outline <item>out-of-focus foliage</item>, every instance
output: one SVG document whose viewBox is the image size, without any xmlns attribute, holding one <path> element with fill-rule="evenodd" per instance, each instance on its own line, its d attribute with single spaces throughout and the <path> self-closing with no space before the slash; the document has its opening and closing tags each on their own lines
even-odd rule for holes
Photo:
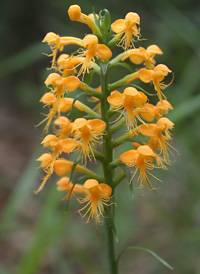
<svg viewBox="0 0 200 274">
<path fill-rule="evenodd" d="M 64 210 L 65 205 L 60 201 L 62 197 L 57 193 L 53 177 L 44 191 L 35 197 L 32 192 L 39 183 L 40 172 L 36 170 L 35 159 L 41 154 L 35 144 L 39 142 L 41 128 L 35 130 L 33 125 L 38 123 L 42 118 L 39 114 L 43 111 L 38 101 L 44 92 L 45 87 L 43 83 L 47 74 L 45 68 L 50 67 L 49 58 L 41 53 L 49 53 L 48 47 L 40 42 L 48 31 L 52 31 L 61 35 L 70 35 L 82 37 L 88 30 L 86 26 L 70 21 L 67 15 L 67 9 L 72 4 L 79 4 L 87 15 L 93 6 L 97 12 L 105 7 L 110 11 L 113 21 L 124 16 L 129 11 L 137 12 L 141 18 L 141 32 L 145 45 L 156 44 L 163 50 L 164 55 L 157 58 L 158 62 L 166 64 L 174 73 L 174 82 L 166 91 L 167 96 L 175 109 L 170 119 L 175 123 L 173 146 L 181 153 L 168 172 L 163 172 L 157 176 L 165 182 L 160 187 L 160 196 L 150 193 L 142 197 L 140 192 L 135 189 L 133 199 L 125 180 L 118 191 L 116 214 L 119 241 L 117 251 L 128 245 L 136 245 L 152 249 L 175 268 L 175 273 L 198 273 L 200 268 L 199 258 L 200 224 L 199 212 L 200 204 L 199 194 L 200 190 L 199 178 L 200 154 L 199 140 L 200 136 L 200 83 L 199 70 L 200 48 L 200 20 L 199 15 L 200 5 L 195 1 L 184 0 L 166 1 L 151 1 L 147 0 L 135 1 L 126 0 L 112 1 L 81 1 L 41 1 L 37 0 L 31 1 L 20 0 L 1 3 L 0 48 L 1 113 L 0 118 L 0 146 L 1 152 L 0 167 L 1 171 L 0 200 L 1 217 L 0 228 L 0 273 L 18 273 L 22 274 L 37 273 L 102 273 L 105 268 L 105 252 L 102 244 L 104 235 L 101 226 L 97 231 L 95 225 L 83 223 L 77 214 L 73 216 L 70 210 L 66 216 Z M 142 274 L 169 273 L 164 267 L 147 254 L 137 251 L 128 251 L 120 260 L 120 273 L 138 273 Z M 71 202 L 70 207 L 77 207 L 76 202 Z M 122 76 L 121 72 L 116 71 L 116 75 Z M 141 46 L 139 41 L 135 47 Z"/>
</svg>

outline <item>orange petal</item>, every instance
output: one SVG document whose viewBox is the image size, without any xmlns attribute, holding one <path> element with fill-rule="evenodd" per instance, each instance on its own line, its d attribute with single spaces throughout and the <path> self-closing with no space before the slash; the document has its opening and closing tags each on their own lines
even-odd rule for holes
<svg viewBox="0 0 200 274">
<path fill-rule="evenodd" d="M 103 44 L 99 44 L 97 47 L 96 51 L 95 56 L 101 59 L 102 60 L 106 60 L 111 58 L 112 56 L 112 52 L 107 46 Z"/>
<path fill-rule="evenodd" d="M 172 72 L 167 66 L 163 64 L 161 64 L 157 65 L 154 69 L 154 71 L 162 71 L 166 77 L 167 74 Z"/>
<path fill-rule="evenodd" d="M 87 125 L 88 123 L 88 121 L 86 119 L 82 118 L 78 118 L 74 121 L 73 126 L 72 132 L 73 131 L 74 131 L 83 127 Z"/>
<path fill-rule="evenodd" d="M 101 134 L 105 129 L 106 127 L 106 123 L 103 121 L 99 119 L 92 119 L 94 120 L 89 120 L 88 123 L 92 128 L 92 132 L 97 135 Z"/>
<path fill-rule="evenodd" d="M 138 14 L 133 12 L 129 12 L 125 17 L 126 22 L 127 21 L 130 21 L 135 23 L 140 24 L 140 18 Z"/>
<path fill-rule="evenodd" d="M 57 73 L 53 73 L 49 74 L 49 75 L 45 81 L 45 85 L 47 86 L 51 84 L 54 86 L 56 85 L 56 81 L 62 81 L 62 77 Z"/>
<path fill-rule="evenodd" d="M 56 188 L 60 191 L 64 191 L 65 189 L 65 192 L 68 188 L 73 186 L 74 185 L 70 182 L 69 184 L 69 179 L 68 177 L 64 177 L 62 178 L 58 181 L 57 182 L 56 184 L 59 186 Z"/>
<path fill-rule="evenodd" d="M 152 149 L 147 145 L 142 145 L 138 147 L 137 152 L 143 155 L 144 156 L 154 156 L 155 155 Z"/>
<path fill-rule="evenodd" d="M 124 153 L 120 155 L 120 160 L 124 163 L 129 166 L 134 166 L 138 155 L 138 152 L 135 150 L 130 150 L 126 152 L 124 152 Z"/>
<path fill-rule="evenodd" d="M 138 54 L 132 54 L 129 58 L 132 63 L 137 64 L 141 64 L 144 60 L 144 58 Z"/>
<path fill-rule="evenodd" d="M 79 77 L 78 79 L 76 76 L 68 76 L 70 77 L 63 78 L 63 83 L 65 87 L 67 90 L 67 91 L 71 92 L 75 91 L 78 87 L 80 83 Z"/>
<path fill-rule="evenodd" d="M 144 120 L 145 119 L 147 121 L 151 122 L 155 119 L 156 113 L 156 107 L 153 105 L 148 103 L 147 102 L 141 110 L 140 109 L 140 114 Z"/>
<path fill-rule="evenodd" d="M 107 101 L 110 102 L 108 103 L 115 107 L 119 107 L 123 105 L 123 96 L 120 92 L 116 91 L 113 91 L 110 96 L 107 97 Z"/>
<path fill-rule="evenodd" d="M 61 147 L 63 152 L 67 153 L 71 153 L 77 146 L 77 141 L 73 139 L 69 138 L 65 138 L 67 139 L 60 140 L 59 143 Z"/>
<path fill-rule="evenodd" d="M 59 176 L 63 176 L 67 174 L 71 171 L 73 164 L 73 163 L 68 161 L 64 159 L 59 159 L 55 161 L 53 168 L 55 173 Z"/>
<path fill-rule="evenodd" d="M 51 147 L 51 148 L 56 146 L 58 143 L 58 139 L 55 135 L 51 134 L 49 134 L 43 139 L 44 140 L 40 143 L 44 145 L 44 147 L 48 147 L 47 146 Z"/>
<path fill-rule="evenodd" d="M 144 125 L 140 125 L 138 128 L 138 131 L 142 134 L 148 137 L 154 136 L 155 134 L 156 129 L 156 125 L 154 124 L 142 124 Z"/>
<path fill-rule="evenodd" d="M 44 104 L 48 105 L 52 105 L 56 100 L 56 98 L 54 94 L 50 92 L 48 92 L 44 94 L 40 100 L 40 102 L 42 102 Z"/>
<path fill-rule="evenodd" d="M 78 21 L 80 19 L 81 15 L 81 10 L 80 6 L 76 5 L 71 5 L 68 10 L 68 14 L 70 18 L 71 21 Z"/>
<path fill-rule="evenodd" d="M 102 183 L 100 185 L 99 183 L 99 188 L 100 192 L 103 197 L 110 197 L 110 196 L 112 193 L 112 189 L 109 185 Z"/>
<path fill-rule="evenodd" d="M 144 68 L 142 69 L 140 69 L 138 75 L 140 80 L 144 82 L 144 83 L 148 83 L 152 80 L 152 76 L 153 72 L 152 70 L 148 70 Z"/>
<path fill-rule="evenodd" d="M 57 125 L 61 127 L 65 127 L 69 125 L 70 124 L 70 120 L 66 117 L 65 116 L 61 116 L 55 120 L 54 123 L 56 125 Z"/>
<path fill-rule="evenodd" d="M 165 117 L 163 117 L 159 119 L 157 123 L 158 124 L 156 125 L 160 127 L 164 129 L 161 130 L 172 129 L 174 127 L 174 123 L 172 121 Z"/>
<path fill-rule="evenodd" d="M 83 184 L 85 185 L 83 185 L 85 189 L 89 190 L 93 188 L 98 186 L 99 184 L 99 182 L 97 180 L 93 179 L 89 179 Z"/>
<path fill-rule="evenodd" d="M 115 21 L 115 22 L 111 24 L 111 28 L 115 33 L 119 33 L 123 31 L 124 31 L 125 25 L 125 20 L 123 19 L 119 19 Z"/>
<path fill-rule="evenodd" d="M 147 47 L 147 50 L 148 54 L 152 56 L 153 55 L 154 56 L 156 54 L 163 54 L 162 50 L 156 45 L 149 45 L 151 46 Z"/>
</svg>

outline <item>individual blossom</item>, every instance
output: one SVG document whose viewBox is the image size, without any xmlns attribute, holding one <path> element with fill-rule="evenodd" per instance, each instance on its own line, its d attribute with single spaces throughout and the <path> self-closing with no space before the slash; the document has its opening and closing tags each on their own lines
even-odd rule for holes
<svg viewBox="0 0 200 274">
<path fill-rule="evenodd" d="M 111 51 L 106 45 L 102 44 L 98 44 L 98 40 L 97 36 L 91 34 L 87 34 L 83 39 L 81 45 L 83 47 L 87 49 L 85 50 L 79 50 L 79 55 L 76 57 L 83 57 L 85 58 L 84 62 L 83 62 L 78 74 L 79 75 L 83 74 L 83 77 L 86 72 L 89 73 L 89 71 L 93 66 L 93 65 L 95 62 L 95 57 L 101 60 L 101 61 L 110 59 L 112 57 L 112 53 Z"/>
<path fill-rule="evenodd" d="M 130 47 L 134 46 L 134 44 L 132 40 L 133 36 L 139 39 L 140 35 L 140 30 L 137 25 L 141 24 L 140 23 L 140 18 L 138 14 L 133 12 L 129 12 L 125 17 L 125 19 L 119 19 L 115 21 L 115 22 L 111 24 L 111 29 L 117 34 L 115 35 L 116 39 L 122 38 L 119 44 L 120 45 L 121 45 L 124 50 L 126 50 Z"/>
<path fill-rule="evenodd" d="M 106 123 L 103 121 L 99 119 L 87 120 L 83 118 L 78 118 L 74 121 L 72 129 L 72 133 L 75 139 L 82 148 L 81 148 L 85 162 L 86 164 L 87 162 L 87 156 L 90 160 L 90 158 L 89 154 L 91 153 L 94 158 L 95 158 L 93 151 L 94 145 L 95 142 L 99 142 L 99 140 L 101 137 L 106 127 Z"/>
<path fill-rule="evenodd" d="M 160 118 L 165 114 L 167 114 L 169 110 L 169 109 L 173 109 L 172 105 L 166 100 L 163 100 L 162 104 L 160 101 L 155 106 L 149 103 L 144 104 L 143 108 L 141 108 L 140 112 L 139 112 L 142 118 L 147 121 L 150 122 L 154 121 L 155 118 L 159 119 Z"/>
<path fill-rule="evenodd" d="M 68 118 L 64 116 L 61 116 L 54 121 L 54 125 L 58 126 L 60 128 L 56 130 L 56 133 L 58 137 L 59 135 L 59 139 L 63 139 L 70 136 L 73 124 Z"/>
<path fill-rule="evenodd" d="M 70 138 L 62 139 L 64 140 L 59 140 L 56 135 L 50 134 L 45 137 L 41 143 L 44 147 L 48 147 L 51 149 L 51 153 L 46 153 L 41 156 L 36 160 L 41 162 L 40 168 L 41 167 L 42 167 L 46 174 L 40 186 L 35 193 L 37 193 L 41 191 L 49 178 L 52 174 L 54 170 L 54 165 L 60 154 L 64 152 L 69 154 L 77 148 L 77 144 L 76 140 Z"/>
<path fill-rule="evenodd" d="M 79 199 L 80 204 L 81 203 L 86 203 L 86 204 L 83 208 L 79 210 L 79 214 L 82 211 L 86 209 L 86 211 L 82 217 L 86 216 L 88 213 L 89 215 L 87 222 L 88 222 L 94 218 L 96 223 L 97 223 L 101 222 L 99 218 L 101 214 L 103 217 L 103 205 L 105 206 L 109 206 L 110 198 L 110 197 L 112 193 L 112 188 L 108 185 L 104 183 L 99 184 L 98 180 L 92 179 L 88 179 L 84 184 L 83 186 L 87 193 L 85 198 Z"/>
<path fill-rule="evenodd" d="M 76 67 L 84 62 L 85 58 L 83 57 L 78 57 L 71 55 L 71 56 L 67 54 L 61 54 L 57 60 L 57 69 L 62 73 L 62 77 L 66 77 L 70 75 L 74 75 L 78 73 L 77 72 Z"/>
<path fill-rule="evenodd" d="M 149 70 L 144 68 L 140 69 L 138 74 L 138 78 L 145 83 L 150 83 L 152 80 L 155 89 L 157 92 L 158 97 L 162 104 L 163 101 L 163 98 L 166 99 L 166 97 L 163 93 L 162 90 L 169 86 L 171 83 L 167 85 L 163 83 L 162 82 L 167 75 L 172 72 L 167 66 L 163 64 L 158 64 L 153 70 Z"/>
<path fill-rule="evenodd" d="M 57 112 L 60 114 L 60 109 L 59 107 L 62 96 L 64 96 L 64 92 L 68 92 L 66 91 L 72 92 L 76 90 L 78 88 L 80 81 L 77 77 L 73 76 L 71 76 L 63 78 L 57 73 L 51 73 L 47 78 L 45 82 L 46 86 L 48 86 L 52 85 L 55 89 L 51 89 L 52 97 L 48 92 L 48 96 L 44 97 L 42 97 L 41 101 L 44 102 L 49 100 L 48 105 L 52 106 L 48 115 L 47 116 L 40 124 L 47 120 L 47 123 L 45 127 L 45 131 L 48 131 L 48 129 L 53 118 Z M 55 97 L 55 102 L 54 100 Z"/>
<path fill-rule="evenodd" d="M 120 118 L 124 111 L 126 111 L 126 121 L 128 129 L 130 130 L 132 124 L 134 128 L 135 127 L 137 126 L 137 122 L 136 118 L 143 122 L 141 118 L 139 116 L 139 112 L 140 110 L 146 102 L 148 98 L 147 97 L 143 92 L 139 92 L 136 88 L 130 87 L 129 87 L 125 89 L 123 93 L 118 92 L 120 91 L 115 91 L 111 93 L 111 94 L 107 99 L 109 103 L 110 104 L 114 107 L 116 111 L 122 109 L 122 112 L 118 119 Z"/>
<path fill-rule="evenodd" d="M 98 28 L 95 23 L 93 17 L 91 15 L 87 15 L 81 12 L 81 10 L 80 6 L 76 5 L 71 5 L 68 10 L 68 14 L 70 18 L 73 21 L 77 21 L 86 24 L 91 29 L 93 33 L 98 32 L 99 32 Z"/>
<path fill-rule="evenodd" d="M 138 65 L 143 63 L 144 62 L 147 68 L 151 70 L 152 69 L 154 68 L 156 62 L 155 62 L 154 58 L 156 54 L 163 54 L 163 53 L 160 48 L 156 45 L 152 45 L 148 47 L 146 49 L 142 47 L 132 49 L 126 52 L 125 53 L 121 59 L 122 62 L 128 58 L 129 58 L 131 62 Z"/>
<path fill-rule="evenodd" d="M 56 38 L 49 41 L 47 38 L 44 39 L 43 42 L 47 42 L 55 46 L 52 48 L 53 52 L 53 59 L 52 64 L 55 64 L 55 60 L 57 52 L 56 48 L 58 48 L 63 51 L 64 46 L 71 44 L 73 44 L 86 48 L 86 50 L 80 49 L 79 50 L 79 54 L 75 57 L 73 58 L 79 58 L 74 60 L 76 61 L 75 67 L 76 67 L 81 64 L 83 64 L 82 65 L 79 71 L 78 76 L 82 74 L 88 73 L 89 71 L 93 66 L 95 61 L 95 57 L 101 60 L 106 60 L 111 58 L 112 57 L 112 53 L 111 51 L 106 45 L 102 44 L 98 44 L 98 40 L 97 36 L 92 34 L 87 34 L 82 40 L 74 37 L 62 37 L 58 38 L 61 40 L 56 39 Z M 58 45 L 62 45 L 61 47 Z M 79 60 L 79 64 L 78 62 L 77 60 Z"/>
<path fill-rule="evenodd" d="M 169 130 L 173 128 L 174 127 L 174 123 L 167 118 L 163 117 L 158 120 L 156 124 L 150 124 L 140 125 L 138 128 L 138 132 L 145 136 L 150 137 L 149 142 L 149 144 L 153 151 L 155 151 L 159 148 L 163 154 L 165 162 L 169 163 L 169 155 L 168 150 L 172 154 L 173 154 L 170 148 L 175 149 L 170 145 L 169 141 L 172 139 L 171 134 Z"/>
<path fill-rule="evenodd" d="M 59 35 L 52 32 L 48 32 L 42 41 L 43 42 L 47 42 L 50 47 L 52 51 L 52 54 L 48 55 L 49 57 L 52 56 L 52 64 L 51 68 L 55 68 L 55 64 L 56 58 L 58 51 L 63 51 L 64 47 L 65 46 L 70 44 L 74 44 L 80 46 L 82 41 L 81 39 L 73 37 L 68 36 L 62 37 L 59 36 Z"/>
<path fill-rule="evenodd" d="M 154 188 L 153 187 L 150 181 L 149 182 L 148 174 L 152 176 L 157 179 L 156 177 L 152 175 L 152 174 L 148 171 L 153 169 L 156 167 L 154 163 L 153 162 L 156 157 L 156 155 L 151 148 L 147 145 L 139 145 L 137 149 L 138 150 L 131 150 L 127 151 L 120 155 L 120 160 L 128 166 L 131 167 L 135 167 L 135 171 L 133 175 L 132 174 L 131 182 L 135 176 L 137 172 L 139 172 L 138 181 L 140 182 L 140 186 L 138 187 L 142 188 L 146 187 L 150 190 Z"/>
<path fill-rule="evenodd" d="M 56 184 L 57 184 L 57 190 L 60 191 L 66 191 L 68 194 L 62 199 L 69 199 L 72 194 L 85 194 L 86 196 L 87 192 L 84 188 L 83 185 L 77 184 L 73 184 L 71 181 L 70 182 L 68 177 L 64 177 L 59 180 L 58 180 Z"/>
</svg>

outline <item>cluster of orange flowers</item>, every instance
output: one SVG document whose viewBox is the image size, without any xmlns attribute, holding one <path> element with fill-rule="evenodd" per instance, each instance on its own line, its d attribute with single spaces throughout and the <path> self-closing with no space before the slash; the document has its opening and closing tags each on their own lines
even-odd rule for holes
<svg viewBox="0 0 200 274">
<path fill-rule="evenodd" d="M 156 54 L 162 54 L 161 49 L 155 45 L 151 45 L 146 49 L 142 47 L 135 48 L 135 42 L 140 39 L 140 18 L 137 13 L 129 12 L 124 19 L 120 19 L 111 24 L 109 30 L 113 35 L 110 40 L 102 43 L 101 34 L 102 21 L 97 14 L 84 15 L 78 5 L 71 5 L 68 11 L 69 16 L 72 21 L 77 21 L 85 24 L 91 29 L 92 33 L 87 35 L 82 39 L 66 36 L 62 37 L 57 34 L 51 32 L 46 35 L 43 41 L 48 43 L 52 51 L 52 68 L 57 70 L 46 78 L 45 85 L 50 89 L 40 100 L 44 105 L 48 106 L 49 112 L 46 117 L 41 123 L 46 122 L 45 131 L 48 132 L 50 125 L 54 124 L 54 134 L 48 134 L 42 141 L 43 146 L 48 148 L 49 152 L 41 155 L 37 160 L 41 162 L 41 167 L 46 174 L 36 193 L 42 190 L 47 181 L 53 173 L 63 177 L 57 182 L 58 190 L 68 192 L 66 198 L 70 200 L 71 194 L 79 194 L 85 197 L 81 199 L 77 198 L 80 203 L 85 203 L 85 206 L 78 212 L 85 211 L 84 216 L 89 214 L 88 221 L 94 218 L 99 223 L 99 216 L 103 214 L 105 206 L 110 204 L 113 186 L 104 183 L 104 179 L 87 168 L 87 160 L 104 157 L 102 153 L 94 148 L 96 144 L 102 145 L 102 139 L 108 132 L 108 125 L 101 114 L 103 110 L 95 111 L 101 102 L 106 100 L 110 107 L 110 116 L 119 114 L 115 121 L 110 121 L 117 130 L 121 128 L 124 120 L 123 115 L 127 116 L 125 120 L 127 131 L 121 138 L 121 145 L 125 140 L 136 137 L 145 136 L 146 142 L 133 142 L 134 149 L 125 152 L 119 157 L 120 161 L 129 167 L 135 167 L 131 181 L 137 173 L 142 190 L 146 185 L 149 189 L 153 189 L 148 177 L 149 171 L 155 168 L 166 168 L 165 165 L 170 163 L 169 151 L 171 154 L 171 135 L 169 131 L 175 125 L 167 118 L 162 116 L 173 108 L 162 91 L 168 86 L 163 83 L 164 78 L 172 71 L 166 65 L 160 64 L 156 66 L 155 58 Z M 105 98 L 105 94 L 101 91 L 101 87 L 96 89 L 87 85 L 83 80 L 85 75 L 92 71 L 100 75 L 100 63 L 106 64 L 111 67 L 128 59 L 135 65 L 144 64 L 144 67 L 129 74 L 118 82 L 118 87 L 125 87 L 123 91 L 116 90 L 113 83 L 108 84 L 109 95 Z M 153 83 L 159 102 L 155 105 L 150 104 L 147 94 L 128 84 L 139 78 L 143 83 Z M 73 92 L 79 88 L 95 99 L 96 108 L 92 109 L 80 101 L 68 97 L 69 92 Z M 87 179 L 84 184 L 72 183 L 66 175 L 70 173 L 74 166 L 75 171 L 86 175 Z M 62 114 L 68 111 L 73 107 L 88 115 L 90 120 L 83 116 L 72 121 Z M 77 54 L 61 54 L 57 59 L 58 51 L 62 52 L 65 47 L 72 44 L 78 46 Z M 67 160 L 64 154 L 70 154 L 75 151 L 79 154 L 77 158 L 82 160 L 82 164 Z M 113 54 L 111 50 L 113 45 L 121 46 L 125 51 L 111 60 Z M 112 140 L 114 149 L 116 140 Z"/>
</svg>

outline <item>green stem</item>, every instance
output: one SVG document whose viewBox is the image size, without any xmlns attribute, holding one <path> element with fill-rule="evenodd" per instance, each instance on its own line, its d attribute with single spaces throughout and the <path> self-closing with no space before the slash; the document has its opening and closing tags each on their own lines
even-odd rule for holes
<svg viewBox="0 0 200 274">
<path fill-rule="evenodd" d="M 113 188 L 113 172 L 109 167 L 109 163 L 113 161 L 113 149 L 111 143 L 112 145 L 112 134 L 111 134 L 109 117 L 108 113 L 110 106 L 107 100 L 107 98 L 110 94 L 108 88 L 108 63 L 102 63 L 100 64 L 101 72 L 101 88 L 103 97 L 101 100 L 101 111 L 102 119 L 106 124 L 106 131 L 105 129 L 106 134 L 103 137 L 103 153 L 105 157 L 103 163 L 102 161 L 105 183 L 107 184 Z M 114 241 L 114 237 L 111 225 L 109 224 L 111 223 L 106 220 L 105 219 L 106 237 L 107 254 L 108 262 L 108 266 L 109 274 L 116 274 L 118 273 L 117 268 L 115 257 Z M 113 219 L 114 217 L 114 206 L 112 203 L 110 206 L 105 209 L 106 210 L 106 214 L 108 218 Z M 114 197 L 114 190 L 112 194 Z"/>
<path fill-rule="evenodd" d="M 115 139 L 112 143 L 113 148 L 114 148 L 122 144 L 122 143 L 132 137 L 130 136 L 137 133 L 137 128 L 132 129 L 134 130 L 129 131 L 123 135 Z"/>
<path fill-rule="evenodd" d="M 127 118 L 123 117 L 111 127 L 111 132 L 112 134 L 116 132 L 117 131 L 122 128 L 122 127 L 125 123 L 126 121 L 126 119 Z"/>
<path fill-rule="evenodd" d="M 102 93 L 91 87 L 85 83 L 84 82 L 80 82 L 79 86 L 82 90 L 86 91 L 91 95 L 97 98 L 101 99 L 102 97 Z"/>
<path fill-rule="evenodd" d="M 138 71 L 127 75 L 121 79 L 113 83 L 109 86 L 109 90 L 110 92 L 124 86 L 125 85 L 131 81 L 129 80 L 133 81 L 131 80 L 137 79 L 138 75 Z"/>
</svg>

